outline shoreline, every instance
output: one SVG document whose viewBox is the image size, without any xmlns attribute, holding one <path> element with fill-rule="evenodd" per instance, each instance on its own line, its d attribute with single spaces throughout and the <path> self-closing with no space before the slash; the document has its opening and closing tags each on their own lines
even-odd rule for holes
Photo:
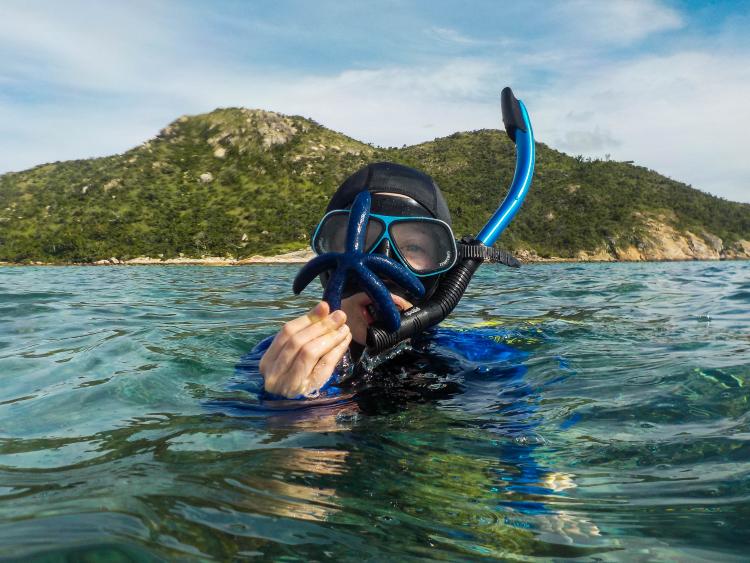
<svg viewBox="0 0 750 563">
<path fill-rule="evenodd" d="M 238 266 L 256 264 L 304 264 L 316 255 L 310 250 L 302 250 L 271 256 L 254 255 L 248 258 L 239 259 L 215 256 L 203 256 L 199 258 L 182 256 L 174 258 L 156 258 L 145 256 L 124 260 L 113 257 L 92 262 L 44 262 L 40 261 L 20 262 L 6 262 L 0 261 L 0 267 L 5 266 L 103 266 L 186 265 L 221 266 Z"/>
<path fill-rule="evenodd" d="M 196 266 L 216 266 L 220 267 L 252 265 L 293 264 L 304 264 L 316 255 L 310 250 L 302 250 L 271 256 L 254 255 L 248 258 L 238 259 L 212 256 L 196 258 L 190 257 L 181 257 L 164 259 L 143 256 L 125 260 L 121 260 L 114 257 L 93 262 L 47 262 L 35 261 L 23 263 L 7 262 L 0 261 L 0 267 L 5 266 L 156 266 L 173 265 Z M 527 251 L 522 251 L 514 254 L 523 264 L 588 263 L 616 263 L 663 262 L 679 262 L 702 261 L 712 262 L 735 261 L 742 261 L 750 259 L 746 256 L 718 257 L 690 257 L 666 259 L 627 259 L 623 260 L 608 256 L 589 256 L 578 258 L 551 257 L 546 258 Z"/>
</svg>

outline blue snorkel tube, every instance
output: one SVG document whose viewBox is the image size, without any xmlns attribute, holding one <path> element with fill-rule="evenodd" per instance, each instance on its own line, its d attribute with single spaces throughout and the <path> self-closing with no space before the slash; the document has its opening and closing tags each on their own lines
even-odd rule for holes
<svg viewBox="0 0 750 563">
<path fill-rule="evenodd" d="M 530 188 L 535 164 L 535 146 L 533 133 L 527 111 L 523 103 L 515 98 L 510 88 L 506 86 L 501 93 L 501 103 L 504 126 L 508 135 L 514 142 L 516 146 L 516 164 L 514 176 L 507 195 L 500 206 L 477 236 L 476 240 L 488 247 L 493 245 L 512 220 L 520 208 Z"/>
<path fill-rule="evenodd" d="M 535 161 L 535 146 L 531 124 L 524 104 L 514 96 L 510 87 L 502 89 L 501 102 L 503 121 L 506 132 L 516 146 L 516 169 L 508 193 L 497 210 L 475 238 L 469 241 L 469 249 L 476 251 L 467 253 L 443 278 L 430 301 L 423 306 L 416 306 L 402 313 L 400 325 L 396 331 L 390 332 L 374 325 L 369 327 L 367 337 L 367 353 L 371 356 L 378 354 L 444 320 L 455 308 L 466 290 L 473 275 L 489 253 L 490 249 L 517 213 L 531 185 Z"/>
</svg>

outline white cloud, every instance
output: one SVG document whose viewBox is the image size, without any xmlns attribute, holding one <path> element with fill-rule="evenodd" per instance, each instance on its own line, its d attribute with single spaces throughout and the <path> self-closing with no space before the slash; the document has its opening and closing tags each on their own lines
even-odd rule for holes
<svg viewBox="0 0 750 563">
<path fill-rule="evenodd" d="M 440 40 L 452 43 L 456 43 L 466 45 L 474 45 L 481 42 L 477 40 L 462 34 L 454 29 L 436 26 L 429 29 L 429 33 L 434 37 Z"/>
<path fill-rule="evenodd" d="M 120 94 L 139 89 L 145 75 L 156 72 L 167 64 L 176 62 L 174 45 L 180 38 L 169 22 L 176 20 L 156 5 L 137 5 L 138 9 L 120 4 L 94 2 L 67 6 L 57 5 L 11 3 L 3 6 L 3 17 L 0 21 L 0 47 L 14 55 L 11 63 L 4 61 L 0 70 L 0 75 L 10 76 L 30 84 L 40 81 L 54 87 L 80 91 L 113 92 Z"/>
<path fill-rule="evenodd" d="M 750 56 L 737 54 L 693 52 L 683 52 L 666 55 L 646 57 L 609 67 L 578 81 L 567 80 L 533 97 L 537 134 L 543 139 L 570 152 L 594 156 L 610 153 L 615 159 L 632 160 L 701 189 L 735 200 L 750 201 L 750 161 L 746 154 L 747 129 L 750 124 Z M 584 137 L 576 137 L 576 131 L 598 131 L 613 141 L 599 146 Z"/>
<path fill-rule="evenodd" d="M 570 129 L 565 132 L 563 136 L 551 144 L 560 150 L 570 152 L 593 153 L 602 154 L 609 149 L 620 146 L 623 142 L 613 137 L 611 132 L 602 130 L 598 125 L 591 130 Z"/>
<path fill-rule="evenodd" d="M 745 100 L 750 99 L 750 53 L 735 50 L 696 50 L 647 55 L 631 54 L 616 62 L 606 54 L 610 45 L 624 47 L 660 33 L 681 29 L 686 23 L 677 11 L 656 1 L 588 2 L 581 0 L 531 12 L 527 24 L 545 29 L 544 34 L 529 38 L 523 51 L 511 51 L 515 36 L 499 41 L 477 40 L 457 29 L 428 24 L 422 27 L 445 42 L 472 46 L 473 58 L 437 57 L 408 62 L 368 65 L 335 71 L 298 73 L 265 64 L 262 51 L 247 61 L 206 42 L 199 24 L 177 10 L 148 2 L 137 6 L 86 4 L 63 8 L 27 8 L 25 4 L 7 5 L 0 23 L 0 54 L 19 53 L 0 61 L 0 83 L 5 91 L 37 88 L 16 99 L 0 94 L 0 170 L 17 170 L 46 161 L 110 154 L 138 145 L 180 114 L 206 112 L 218 106 L 248 106 L 304 115 L 361 140 L 385 146 L 417 143 L 457 131 L 501 126 L 498 98 L 500 88 L 510 83 L 529 108 L 538 139 L 569 153 L 631 160 L 730 199 L 750 201 L 750 169 L 743 148 L 750 117 Z"/>
<path fill-rule="evenodd" d="M 679 29 L 685 25 L 683 18 L 676 10 L 654 0 L 573 0 L 554 5 L 549 11 L 549 18 L 558 24 L 562 33 L 577 38 L 582 42 L 593 41 L 620 44 L 629 44 L 643 39 L 655 33 Z"/>
<path fill-rule="evenodd" d="M 307 98 L 301 104 L 294 92 L 288 92 L 284 103 L 321 116 L 319 121 L 359 138 L 383 145 L 410 144 L 432 139 L 437 135 L 446 135 L 456 131 L 498 125 L 498 117 L 493 108 L 497 101 L 497 95 L 489 85 L 498 84 L 498 77 L 508 76 L 509 70 L 482 62 L 469 60 L 455 60 L 429 69 L 408 67 L 346 72 L 332 79 L 320 78 L 303 81 L 302 86 Z M 425 123 L 434 124 L 425 128 Z"/>
</svg>

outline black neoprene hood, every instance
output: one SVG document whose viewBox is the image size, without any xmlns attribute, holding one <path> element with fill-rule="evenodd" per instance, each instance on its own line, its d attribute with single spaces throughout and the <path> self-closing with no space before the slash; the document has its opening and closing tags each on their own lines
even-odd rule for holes
<svg viewBox="0 0 750 563">
<path fill-rule="evenodd" d="M 445 200 L 438 186 L 431 177 L 415 169 L 399 164 L 387 162 L 377 162 L 364 167 L 348 177 L 333 195 L 325 212 L 348 208 L 360 192 L 366 190 L 372 193 L 383 192 L 403 195 L 412 198 L 424 207 L 430 216 L 444 221 L 451 225 L 451 216 Z"/>
</svg>

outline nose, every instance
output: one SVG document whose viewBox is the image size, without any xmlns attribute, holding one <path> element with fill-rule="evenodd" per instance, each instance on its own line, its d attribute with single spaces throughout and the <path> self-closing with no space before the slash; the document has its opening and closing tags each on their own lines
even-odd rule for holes
<svg viewBox="0 0 750 563">
<path fill-rule="evenodd" d="M 384 238 L 373 251 L 375 253 L 381 254 L 390 258 L 394 257 L 392 249 L 390 242 L 387 238 Z"/>
</svg>

